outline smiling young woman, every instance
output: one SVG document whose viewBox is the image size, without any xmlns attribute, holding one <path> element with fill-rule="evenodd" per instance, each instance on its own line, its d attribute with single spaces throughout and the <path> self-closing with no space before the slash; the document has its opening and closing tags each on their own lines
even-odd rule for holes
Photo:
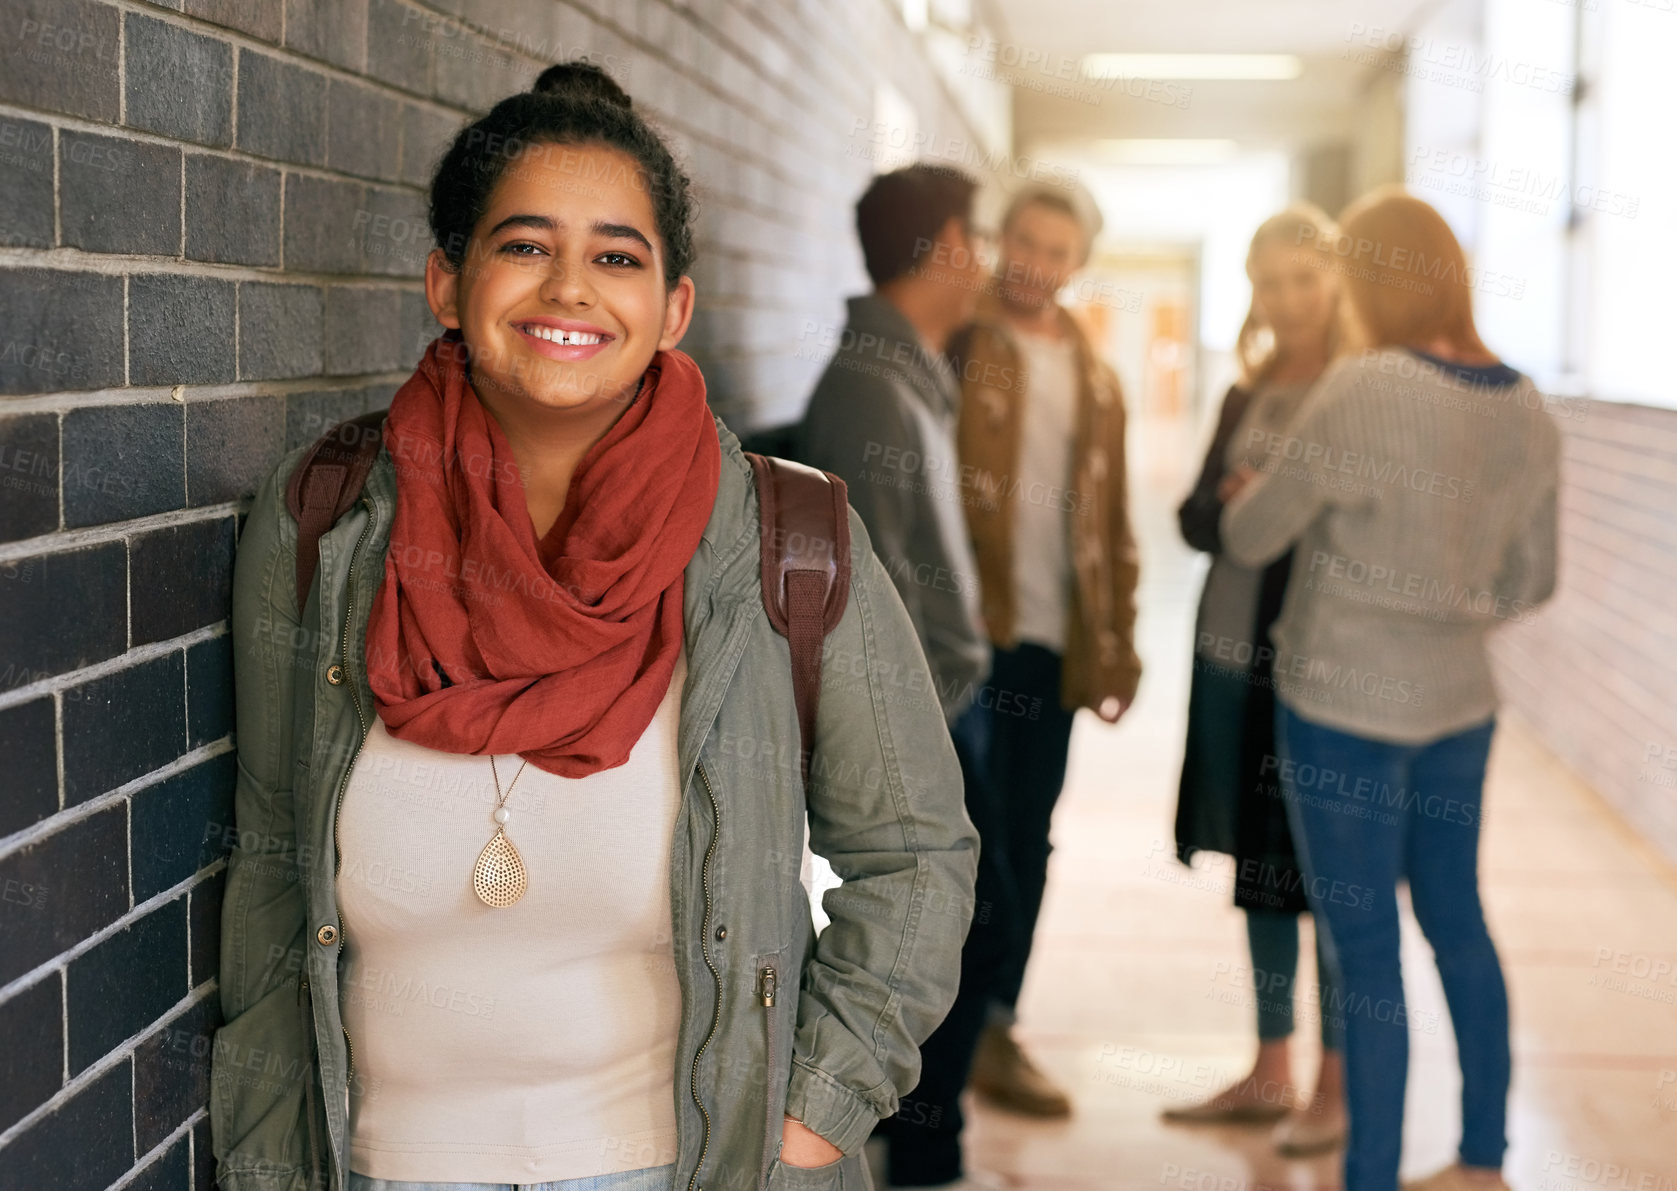
<svg viewBox="0 0 1677 1191">
<path fill-rule="evenodd" d="M 1246 262 L 1253 300 L 1236 342 L 1241 378 L 1227 391 L 1198 480 L 1177 513 L 1186 543 L 1212 556 L 1197 610 L 1187 732 L 1175 826 L 1178 857 L 1189 864 L 1197 851 L 1227 854 L 1236 876 L 1233 900 L 1245 912 L 1259 1041 L 1251 1071 L 1203 1100 L 1166 1109 L 1163 1118 L 1181 1124 L 1273 1126 L 1272 1141 L 1283 1156 L 1298 1157 L 1339 1147 L 1347 1131 L 1343 1089 L 1343 1012 L 1337 1008 L 1326 928 L 1315 923 L 1320 1061 L 1313 1093 L 1307 1096 L 1294 1084 L 1290 1054 L 1295 1015 L 1300 914 L 1309 910 L 1304 881 L 1273 770 L 1276 745 L 1272 627 L 1286 598 L 1292 563 L 1290 552 L 1262 567 L 1245 567 L 1226 555 L 1218 528 L 1222 510 L 1265 458 L 1261 446 L 1281 434 L 1307 399 L 1310 389 L 1347 343 L 1343 292 L 1331 265 L 1338 231 L 1324 211 L 1300 202 L 1265 220 L 1253 234 Z"/>
<path fill-rule="evenodd" d="M 282 496 L 303 451 L 286 458 L 258 493 L 240 544 L 235 583 L 239 845 L 229 863 L 212 1119 L 221 1186 L 254 1191 L 538 1186 L 556 1191 L 734 1191 L 865 1186 L 859 1147 L 918 1077 L 918 1048 L 952 1001 L 971 904 L 976 842 L 937 698 L 906 613 L 852 512 L 853 573 L 845 615 L 830 634 L 819 700 L 806 789 L 787 644 L 763 612 L 757 491 L 736 439 L 709 413 L 699 368 L 677 348 L 694 310 L 690 186 L 659 137 L 597 67 L 569 62 L 462 131 L 436 169 L 426 298 L 445 330 L 392 401 L 379 453 L 356 502 L 320 537 L 317 579 L 297 598 L 299 528 Z M 806 830 L 845 884 L 825 898 L 830 924 L 817 939 L 798 869 Z"/>
</svg>

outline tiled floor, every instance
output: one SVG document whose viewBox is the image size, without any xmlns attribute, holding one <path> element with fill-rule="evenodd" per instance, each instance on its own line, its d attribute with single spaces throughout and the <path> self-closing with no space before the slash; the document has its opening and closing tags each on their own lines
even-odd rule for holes
<svg viewBox="0 0 1677 1191">
<path fill-rule="evenodd" d="M 1177 467 L 1143 468 L 1135 476 L 1146 578 L 1140 628 L 1148 674 L 1135 710 L 1115 729 L 1080 718 L 1066 791 L 1056 818 L 1050 887 L 1022 1006 L 1020 1035 L 1040 1064 L 1072 1091 L 1077 1111 L 1066 1123 L 1040 1123 L 975 1106 L 968 1142 L 969 1164 L 1023 1188 L 1218 1191 L 1302 1191 L 1339 1186 L 1337 1157 L 1289 1163 L 1273 1154 L 1261 1129 L 1168 1127 L 1157 1119 L 1162 1106 L 1195 1098 L 1247 1069 L 1254 1044 L 1250 988 L 1237 970 L 1246 960 L 1243 924 L 1222 871 L 1190 872 L 1174 862 L 1169 842 L 1183 732 L 1192 612 L 1201 566 L 1176 539 L 1168 500 L 1187 482 Z M 1493 750 L 1482 861 L 1488 911 L 1510 981 L 1515 1063 L 1507 1176 L 1515 1191 L 1677 1191 L 1677 874 L 1647 850 L 1518 723 L 1505 718 Z M 1429 950 L 1409 919 L 1404 953 L 1413 1032 L 1404 1173 L 1420 1174 L 1451 1161 L 1456 1139 L 1458 1086 L 1450 1025 Z M 1310 1072 L 1309 1026 L 1300 1030 L 1299 1074 Z M 1300 982 L 1314 981 L 1306 958 Z"/>
</svg>

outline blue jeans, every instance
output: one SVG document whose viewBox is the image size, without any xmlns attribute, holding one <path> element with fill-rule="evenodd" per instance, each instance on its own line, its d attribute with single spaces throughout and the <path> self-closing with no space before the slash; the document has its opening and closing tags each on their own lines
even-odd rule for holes
<svg viewBox="0 0 1677 1191">
<path fill-rule="evenodd" d="M 993 671 L 987 685 L 992 701 L 988 716 L 988 781 L 1000 804 L 1010 870 L 1017 899 L 1017 925 L 1012 949 L 996 978 L 993 999 L 1010 1012 L 1016 1007 L 1022 987 L 1047 881 L 1052 813 L 1064 785 L 1074 713 L 1061 707 L 1062 654 L 1027 641 L 1012 649 L 994 650 Z"/>
<path fill-rule="evenodd" d="M 1411 1019 L 1403 998 L 1396 885 L 1407 876 L 1415 916 L 1434 952 L 1456 1039 L 1462 1077 L 1460 1162 L 1474 1166 L 1499 1168 L 1506 1148 L 1506 1108 L 1511 1068 L 1507 994 L 1498 956 L 1485 924 L 1476 880 L 1482 788 L 1494 721 L 1421 745 L 1392 744 L 1335 731 L 1278 706 L 1277 725 L 1283 791 L 1312 910 L 1326 923 L 1346 1027 L 1346 1071 L 1350 1132 L 1345 1164 L 1345 1191 L 1397 1191 Z"/>
<path fill-rule="evenodd" d="M 919 1084 L 901 1099 L 897 1113 L 880 1121 L 874 1133 L 887 1139 L 887 1177 L 892 1187 L 931 1187 L 959 1180 L 963 1174 L 961 1136 L 965 1125 L 960 1096 L 967 1083 L 978 1038 L 987 1020 L 998 974 L 1018 951 L 1018 898 L 1009 861 L 1007 825 L 997 793 L 984 777 L 990 711 L 976 702 L 953 725 L 951 735 L 963 775 L 966 810 L 980 838 L 973 920 L 963 946 L 957 995 L 947 1015 L 920 1047 L 921 1069 Z"/>
<path fill-rule="evenodd" d="M 522 1188 L 526 1191 L 671 1191 L 675 1170 L 674 1163 L 660 1167 L 534 1184 L 449 1183 L 379 1180 L 351 1172 L 349 1178 L 349 1191 L 517 1191 Z"/>
<path fill-rule="evenodd" d="M 1248 907 L 1245 911 L 1254 982 L 1259 1041 L 1272 1041 L 1290 1037 L 1294 1033 L 1296 977 L 1299 954 L 1299 914 Z M 1327 932 L 1324 924 L 1318 920 L 1316 933 L 1319 1027 L 1322 1048 L 1327 1051 L 1343 1050 L 1344 1021 L 1333 979 L 1332 967 L 1327 958 Z"/>
</svg>

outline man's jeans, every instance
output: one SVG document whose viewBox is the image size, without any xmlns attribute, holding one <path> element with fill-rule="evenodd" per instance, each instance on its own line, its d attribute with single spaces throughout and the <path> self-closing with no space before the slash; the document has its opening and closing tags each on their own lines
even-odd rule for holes
<svg viewBox="0 0 1677 1191">
<path fill-rule="evenodd" d="M 1346 1027 L 1346 1070 L 1350 1131 L 1345 1167 L 1345 1191 L 1397 1191 L 1410 1028 L 1428 1028 L 1410 1016 L 1405 1002 L 1400 963 L 1397 883 L 1407 876 L 1414 913 L 1436 957 L 1456 1040 L 1462 1075 L 1462 1164 L 1499 1168 L 1505 1149 L 1506 1106 L 1511 1068 L 1507 995 L 1500 963 L 1484 921 L 1476 879 L 1483 779 L 1495 720 L 1419 746 L 1385 743 L 1329 729 L 1278 705 L 1277 726 L 1282 784 L 1294 839 L 1317 924 L 1326 923 Z"/>
<path fill-rule="evenodd" d="M 1063 709 L 1060 700 L 1062 655 L 1037 644 L 1023 643 L 1011 650 L 995 650 L 992 676 L 982 697 L 988 701 L 989 757 L 986 773 L 1000 807 L 1019 908 L 1019 924 L 1014 947 L 995 983 L 995 1000 L 1010 1010 L 1017 1006 L 1046 885 L 1052 814 L 1064 784 L 1074 713 Z"/>
<path fill-rule="evenodd" d="M 980 839 L 972 922 L 962 951 L 959 989 L 953 1007 L 921 1048 L 922 1069 L 919 1084 L 901 1100 L 897 1114 L 880 1122 L 875 1135 L 887 1138 L 887 1179 L 895 1187 L 938 1186 L 963 1177 L 961 1134 L 964 1122 L 959 1100 L 968 1078 L 977 1040 L 987 1018 L 998 974 L 1016 949 L 1018 912 L 1005 825 L 993 788 L 984 780 L 987 714 L 976 704 L 960 717 L 951 733 L 964 778 L 966 808 Z"/>
</svg>

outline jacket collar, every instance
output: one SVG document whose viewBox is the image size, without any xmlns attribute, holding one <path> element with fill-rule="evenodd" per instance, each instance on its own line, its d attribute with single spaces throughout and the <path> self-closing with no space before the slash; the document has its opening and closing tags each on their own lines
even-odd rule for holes
<svg viewBox="0 0 1677 1191">
<path fill-rule="evenodd" d="M 1015 343 L 1018 334 L 1007 318 L 1003 302 L 988 287 L 980 299 L 972 321 L 974 326 L 990 330 L 1007 338 L 1010 343 Z M 1054 308 L 1057 322 L 1063 334 L 1072 341 L 1080 359 L 1092 356 L 1092 349 L 1081 326 L 1062 305 L 1055 303 Z"/>
<path fill-rule="evenodd" d="M 847 298 L 847 336 L 841 342 L 840 351 L 860 355 L 871 365 L 901 374 L 922 397 L 933 411 L 941 415 L 951 415 L 957 406 L 959 395 L 955 374 L 943 354 L 929 347 L 903 313 L 885 298 L 875 292 Z"/>
<path fill-rule="evenodd" d="M 1098 377 L 1098 358 L 1081 324 L 1062 306 L 1056 303 L 1054 307 L 1057 321 L 1062 333 L 1072 344 L 1083 394 L 1103 404 L 1106 396 Z M 1006 317 L 1004 305 L 991 289 L 987 289 L 981 297 L 969 328 L 990 332 L 997 336 L 1016 359 L 1019 353 L 1018 334 Z"/>
</svg>

